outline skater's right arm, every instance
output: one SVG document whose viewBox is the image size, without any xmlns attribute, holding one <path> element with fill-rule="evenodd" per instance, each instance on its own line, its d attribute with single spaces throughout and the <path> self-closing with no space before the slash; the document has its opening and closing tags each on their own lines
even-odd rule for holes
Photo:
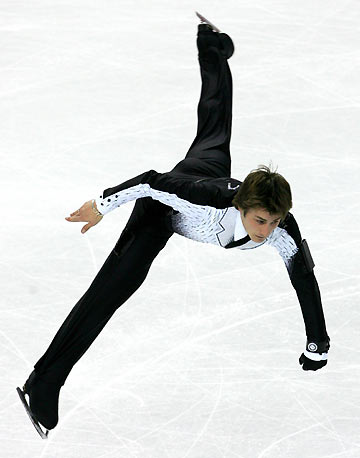
<svg viewBox="0 0 360 458">
<path fill-rule="evenodd" d="M 206 206 L 221 208 L 221 194 L 216 186 L 210 185 L 206 181 L 202 182 L 191 176 L 177 176 L 170 173 L 159 173 L 154 170 L 149 170 L 121 184 L 111 188 L 105 189 L 101 195 L 95 199 L 98 210 L 104 215 L 118 207 L 126 202 L 140 198 L 149 197 L 171 207 L 179 212 L 190 216 L 203 215 Z"/>
<path fill-rule="evenodd" d="M 80 231 L 83 233 L 100 222 L 104 215 L 127 202 L 139 198 L 150 197 L 172 207 L 182 213 L 191 215 L 191 217 L 203 218 L 205 201 L 209 202 L 209 191 L 205 189 L 203 184 L 190 179 L 178 178 L 172 176 L 168 173 L 161 174 L 153 170 L 150 170 L 115 187 L 106 189 L 100 197 L 86 202 L 77 210 L 64 219 L 70 222 L 88 222 Z"/>
</svg>

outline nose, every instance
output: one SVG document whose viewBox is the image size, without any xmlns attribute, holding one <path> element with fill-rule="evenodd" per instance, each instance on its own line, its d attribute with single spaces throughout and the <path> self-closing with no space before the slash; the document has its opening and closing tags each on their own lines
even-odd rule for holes
<svg viewBox="0 0 360 458">
<path fill-rule="evenodd" d="M 257 234 L 257 235 L 261 237 L 266 238 L 270 235 L 271 231 L 272 231 L 270 227 L 266 230 L 264 230 Z"/>
</svg>

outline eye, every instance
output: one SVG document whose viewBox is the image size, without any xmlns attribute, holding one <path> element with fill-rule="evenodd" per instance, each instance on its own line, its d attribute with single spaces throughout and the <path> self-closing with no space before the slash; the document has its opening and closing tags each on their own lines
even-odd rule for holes
<svg viewBox="0 0 360 458">
<path fill-rule="evenodd" d="M 255 221 L 259 224 L 264 224 L 264 221 L 258 220 Z M 279 223 L 281 221 L 279 220 L 272 222 L 272 224 L 276 224 L 275 225 Z"/>
</svg>

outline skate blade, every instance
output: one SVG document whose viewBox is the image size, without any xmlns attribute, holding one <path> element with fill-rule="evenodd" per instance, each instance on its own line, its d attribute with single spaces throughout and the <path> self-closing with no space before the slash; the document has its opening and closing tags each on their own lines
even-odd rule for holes
<svg viewBox="0 0 360 458">
<path fill-rule="evenodd" d="M 18 387 L 16 389 L 20 398 L 29 417 L 35 428 L 43 440 L 48 438 L 48 431 L 47 429 L 45 434 L 38 422 L 31 411 L 25 397 L 25 393 Z"/>
<path fill-rule="evenodd" d="M 221 31 L 213 24 L 209 21 L 203 16 L 199 13 L 195 11 L 196 15 L 198 16 L 201 21 L 206 23 L 212 27 L 214 31 L 219 32 L 217 33 L 221 33 Z"/>
</svg>

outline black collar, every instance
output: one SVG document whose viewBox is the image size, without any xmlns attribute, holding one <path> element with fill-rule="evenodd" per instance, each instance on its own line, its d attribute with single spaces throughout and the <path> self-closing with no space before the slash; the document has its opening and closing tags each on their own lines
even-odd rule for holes
<svg viewBox="0 0 360 458">
<path fill-rule="evenodd" d="M 249 235 L 248 235 L 243 238 L 236 241 L 233 241 L 229 243 L 224 247 L 226 248 L 231 248 L 235 247 L 240 246 L 250 241 L 251 240 Z"/>
</svg>

